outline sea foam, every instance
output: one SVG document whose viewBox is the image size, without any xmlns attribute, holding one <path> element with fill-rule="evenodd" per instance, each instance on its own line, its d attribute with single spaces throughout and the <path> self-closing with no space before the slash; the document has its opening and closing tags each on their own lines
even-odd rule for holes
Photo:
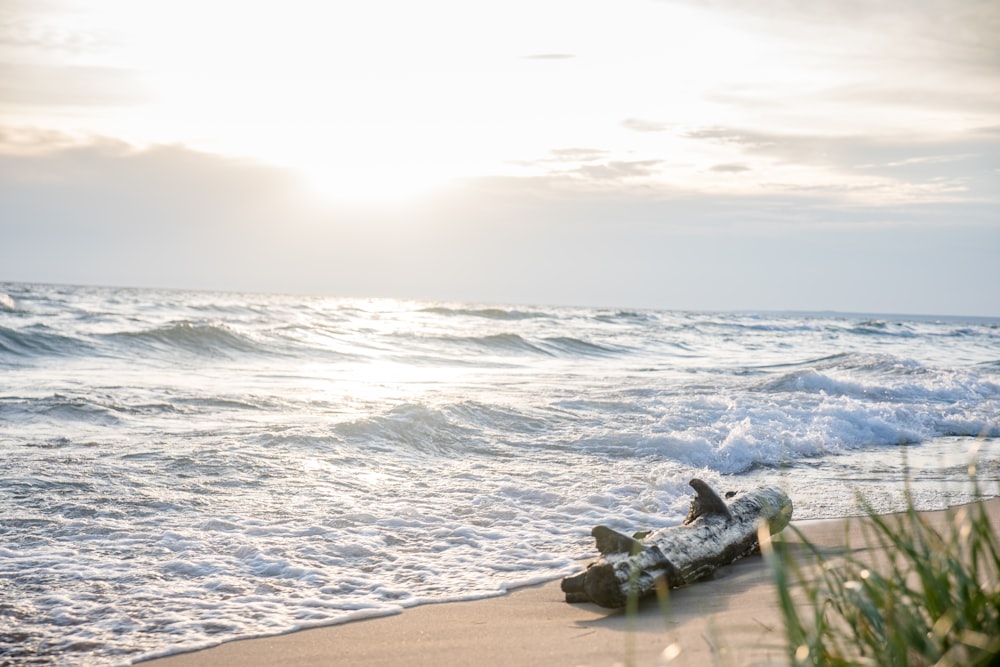
<svg viewBox="0 0 1000 667">
<path fill-rule="evenodd" d="M 0 362 L 5 381 L 0 397 L 4 455 L 0 464 L 0 532 L 0 613 L 13 628 L 0 638 L 0 662 L 47 661 L 56 664 L 118 664 L 227 641 L 393 613 L 418 604 L 491 596 L 569 572 L 592 551 L 590 527 L 600 522 L 627 531 L 673 526 L 684 517 L 695 475 L 723 489 L 775 483 L 788 490 L 800 518 L 854 514 L 856 492 L 871 493 L 882 510 L 900 507 L 906 487 L 924 509 L 964 502 L 975 496 L 966 476 L 970 456 L 975 456 L 986 493 L 996 495 L 1000 469 L 1000 321 L 866 316 L 689 313 L 405 302 L 8 284 L 0 288 Z"/>
</svg>

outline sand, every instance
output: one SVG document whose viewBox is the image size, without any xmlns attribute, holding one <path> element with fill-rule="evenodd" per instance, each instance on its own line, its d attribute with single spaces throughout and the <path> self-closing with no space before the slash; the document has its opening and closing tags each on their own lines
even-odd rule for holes
<svg viewBox="0 0 1000 667">
<path fill-rule="evenodd" d="M 557 581 L 515 590 L 506 596 L 468 602 L 435 604 L 411 608 L 398 615 L 309 630 L 267 638 L 233 641 L 210 649 L 144 662 L 144 667 L 219 667 L 369 665 L 523 667 L 533 665 L 609 667 L 613 665 L 723 665 L 788 665 L 782 622 L 775 589 L 766 561 L 757 554 L 720 569 L 711 579 L 671 592 L 666 608 L 655 599 L 643 600 L 637 614 L 603 609 L 592 604 L 565 604 Z M 855 550 L 865 545 L 862 518 L 793 523 L 811 542 L 828 548 L 832 558 L 848 543 Z M 993 519 L 1000 522 L 1000 499 L 985 503 Z M 948 519 L 943 511 L 925 514 L 938 524 Z"/>
</svg>

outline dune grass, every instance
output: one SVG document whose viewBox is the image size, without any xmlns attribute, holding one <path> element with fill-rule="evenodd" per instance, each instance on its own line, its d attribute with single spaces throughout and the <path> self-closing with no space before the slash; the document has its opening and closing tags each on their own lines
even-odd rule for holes
<svg viewBox="0 0 1000 667">
<path fill-rule="evenodd" d="M 947 525 L 937 529 L 915 510 L 911 497 L 907 494 L 907 509 L 898 515 L 880 516 L 861 498 L 868 519 L 863 521 L 864 547 L 847 544 L 847 549 L 834 554 L 811 543 L 793 526 L 786 535 L 762 539 L 778 590 L 792 665 L 957 666 L 1000 666 L 1000 537 L 982 505 L 977 503 L 949 511 Z M 879 549 L 887 555 L 881 559 L 873 556 Z M 974 467 L 969 469 L 978 493 Z M 804 558 L 795 555 L 796 550 L 805 550 Z"/>
</svg>

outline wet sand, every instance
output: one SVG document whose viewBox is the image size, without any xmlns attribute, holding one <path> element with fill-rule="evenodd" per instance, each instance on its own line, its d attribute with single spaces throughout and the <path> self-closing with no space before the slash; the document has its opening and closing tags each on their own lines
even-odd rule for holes
<svg viewBox="0 0 1000 667">
<path fill-rule="evenodd" d="M 516 590 L 506 596 L 482 600 L 415 607 L 397 615 L 308 630 L 273 637 L 235 641 L 208 649 L 145 662 L 143 667 L 220 667 L 370 665 L 523 667 L 533 665 L 609 667 L 613 665 L 731 665 L 735 666 L 788 665 L 787 651 L 777 593 L 766 560 L 758 554 L 718 570 L 710 580 L 672 591 L 664 604 L 654 598 L 642 601 L 636 614 L 603 609 L 593 604 L 565 604 L 558 580 Z M 848 543 L 853 551 L 865 548 L 864 519 L 841 519 L 792 523 L 812 542 L 823 547 L 833 559 Z M 992 517 L 1000 523 L 1000 499 L 985 503 Z M 946 512 L 924 513 L 937 526 L 947 520 Z M 787 540 L 794 545 L 799 539 L 788 533 Z"/>
</svg>

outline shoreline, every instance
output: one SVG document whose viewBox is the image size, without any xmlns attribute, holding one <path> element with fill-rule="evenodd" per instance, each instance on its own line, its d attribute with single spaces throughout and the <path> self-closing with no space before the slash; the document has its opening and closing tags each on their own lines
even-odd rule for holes
<svg viewBox="0 0 1000 667">
<path fill-rule="evenodd" d="M 444 667 L 474 664 L 495 667 L 521 667 L 532 664 L 577 666 L 644 665 L 788 665 L 785 633 L 775 585 L 765 559 L 758 554 L 719 569 L 710 579 L 672 591 L 665 607 L 656 598 L 642 600 L 635 615 L 585 604 L 566 604 L 557 580 L 515 589 L 503 596 L 467 601 L 420 605 L 389 616 L 381 616 L 261 638 L 233 640 L 213 647 L 139 662 L 145 667 L 206 667 L 286 665 L 292 667 L 363 664 Z M 864 516 L 838 519 L 810 519 L 791 523 L 809 542 L 833 550 L 865 545 Z M 939 527 L 963 505 L 946 509 L 919 513 Z M 1000 498 L 980 501 L 996 523 L 1000 521 Z M 794 544 L 799 538 L 786 531 L 786 539 Z"/>
</svg>

